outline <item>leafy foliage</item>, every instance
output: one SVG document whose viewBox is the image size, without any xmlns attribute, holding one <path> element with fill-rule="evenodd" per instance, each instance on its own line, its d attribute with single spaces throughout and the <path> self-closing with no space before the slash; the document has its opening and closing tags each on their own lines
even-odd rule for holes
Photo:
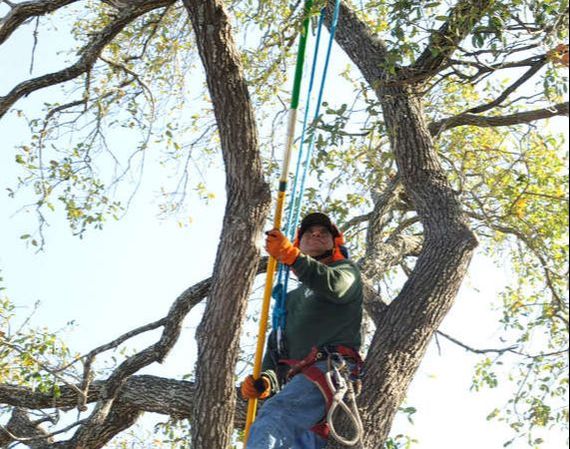
<svg viewBox="0 0 570 449">
<path fill-rule="evenodd" d="M 13 323 L 16 319 L 16 307 L 5 294 L 5 290 L 1 290 L 0 298 L 0 383 L 27 386 L 33 390 L 58 396 L 62 382 L 74 382 L 73 377 L 78 374 L 70 367 L 75 357 L 61 338 L 56 334 L 45 328 L 29 328 L 28 323 L 30 317 L 22 322 L 17 326 Z"/>
</svg>

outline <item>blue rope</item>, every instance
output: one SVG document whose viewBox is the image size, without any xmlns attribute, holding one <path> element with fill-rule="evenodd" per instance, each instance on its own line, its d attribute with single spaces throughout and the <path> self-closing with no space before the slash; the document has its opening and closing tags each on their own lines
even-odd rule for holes
<svg viewBox="0 0 570 449">
<path fill-rule="evenodd" d="M 313 56 L 310 80 L 307 92 L 307 101 L 305 107 L 302 131 L 300 140 L 300 144 L 291 196 L 291 205 L 288 212 L 288 219 L 285 233 L 291 240 L 295 237 L 294 233 L 298 222 L 299 215 L 297 211 L 300 207 L 302 196 L 297 195 L 297 185 L 304 147 L 305 137 L 307 127 L 313 87 L 314 83 L 321 37 L 324 20 L 324 10 L 322 10 L 319 19 L 316 39 Z M 307 168 L 305 164 L 305 172 L 302 179 L 304 183 Z"/>
<path fill-rule="evenodd" d="M 301 140 L 291 192 L 291 204 L 289 208 L 287 222 L 284 233 L 289 239 L 293 240 L 298 218 L 293 221 L 294 212 L 300 203 L 300 198 L 297 197 L 297 186 L 304 147 L 303 143 L 307 127 L 312 94 L 317 66 L 317 61 L 324 20 L 324 14 L 321 12 L 318 24 L 317 33 L 313 54 L 312 65 L 309 84 L 307 92 L 307 101 L 305 105 L 304 116 Z M 272 295 L 276 302 L 274 306 L 272 320 L 273 328 L 278 329 L 284 328 L 285 324 L 285 300 L 290 271 L 289 267 L 280 264 L 279 266 L 277 282 Z"/>
<path fill-rule="evenodd" d="M 288 218 L 290 222 L 294 223 L 289 229 L 293 231 L 296 230 L 299 221 L 301 209 L 301 201 L 304 196 L 306 181 L 314 148 L 315 138 L 315 133 L 312 133 L 309 144 L 309 148 L 305 160 L 300 190 L 298 194 L 293 190 L 292 198 L 294 199 L 291 211 L 295 219 Z M 315 124 L 320 114 L 320 109 L 322 102 L 330 58 L 338 21 L 338 17 L 340 8 L 340 0 L 337 0 L 335 6 L 327 50 L 315 113 L 314 112 L 313 124 Z M 298 162 L 299 167 L 302 156 L 308 121 L 308 110 L 309 102 L 307 102 L 301 138 Z M 313 59 L 313 66 L 312 70 L 314 74 L 320 37 L 320 33 L 324 20 L 325 13 L 323 7 L 319 20 L 319 27 L 317 37 L 317 42 Z M 295 177 L 294 184 L 294 189 L 296 188 L 298 172 L 297 170 Z M 312 88 L 313 78 L 311 78 L 310 89 Z M 290 233 L 290 238 L 294 238 L 294 234 Z M 307 94 L 310 95 L 311 89 Z"/>
<path fill-rule="evenodd" d="M 321 37 L 325 14 L 325 7 L 320 14 L 314 51 L 309 85 L 307 93 L 307 100 L 305 108 L 303 126 L 299 151 L 292 189 L 291 201 L 285 233 L 292 241 L 299 221 L 301 209 L 301 201 L 304 195 L 307 175 L 314 148 L 315 132 L 311 134 L 298 194 L 297 187 L 299 174 L 303 153 L 308 122 L 310 102 L 314 82 Z M 280 345 L 281 332 L 285 329 L 286 311 L 285 303 L 290 272 L 290 267 L 280 264 L 278 274 L 278 279 L 272 295 L 275 300 L 272 319 L 273 328 L 278 332 L 277 340 Z M 319 116 L 333 43 L 337 25 L 340 8 L 340 0 L 336 0 L 330 32 L 329 39 L 317 102 L 313 120 L 314 125 Z"/>
</svg>

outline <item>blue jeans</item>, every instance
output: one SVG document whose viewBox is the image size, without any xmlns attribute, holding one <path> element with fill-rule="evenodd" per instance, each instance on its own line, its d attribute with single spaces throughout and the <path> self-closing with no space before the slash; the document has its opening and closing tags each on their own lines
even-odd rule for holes
<svg viewBox="0 0 570 449">
<path fill-rule="evenodd" d="M 327 441 L 309 430 L 323 418 L 325 414 L 325 401 L 319 389 L 302 374 L 298 374 L 277 394 L 265 402 L 251 428 L 247 445 L 247 449 L 323 449 Z M 320 362 L 315 365 L 321 369 L 325 369 L 326 362 Z"/>
</svg>

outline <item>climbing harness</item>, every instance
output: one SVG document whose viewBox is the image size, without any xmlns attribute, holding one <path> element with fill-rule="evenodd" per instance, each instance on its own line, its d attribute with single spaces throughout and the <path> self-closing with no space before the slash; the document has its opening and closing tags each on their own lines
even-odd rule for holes
<svg viewBox="0 0 570 449">
<path fill-rule="evenodd" d="M 340 345 L 319 349 L 314 347 L 307 357 L 301 360 L 280 360 L 280 362 L 291 367 L 286 377 L 290 379 L 300 373 L 313 382 L 322 394 L 325 401 L 325 418 L 310 430 L 324 438 L 332 437 L 341 443 L 348 446 L 354 446 L 360 441 L 363 435 L 363 426 L 355 399 L 361 392 L 361 377 L 363 362 L 358 352 L 351 348 Z M 344 437 L 337 432 L 334 422 L 339 413 L 346 414 L 354 430 L 352 438 Z M 327 368 L 324 372 L 314 364 L 323 361 L 327 361 Z"/>
</svg>

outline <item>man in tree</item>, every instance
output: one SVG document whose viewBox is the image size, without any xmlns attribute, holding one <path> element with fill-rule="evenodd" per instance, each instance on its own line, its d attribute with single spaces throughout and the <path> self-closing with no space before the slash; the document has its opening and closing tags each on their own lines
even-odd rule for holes
<svg viewBox="0 0 570 449">
<path fill-rule="evenodd" d="M 328 389 L 323 373 L 330 369 L 328 358 L 333 354 L 340 354 L 357 368 L 361 362 L 360 356 L 363 289 L 359 270 L 353 262 L 347 259 L 342 235 L 326 214 L 312 212 L 303 219 L 294 245 L 277 228 L 267 232 L 266 251 L 281 263 L 290 266 L 296 274 L 301 285 L 287 294 L 285 332 L 281 338 L 274 330 L 270 336 L 263 364 L 263 373 L 257 381 L 250 375 L 242 384 L 242 395 L 246 398 L 265 398 L 277 393 L 266 402 L 252 428 L 247 445 L 248 449 L 275 449 L 285 447 L 299 449 L 319 449 L 326 445 L 327 427 L 321 422 L 326 410 Z M 279 386 L 285 383 L 284 387 L 279 392 Z"/>
</svg>

